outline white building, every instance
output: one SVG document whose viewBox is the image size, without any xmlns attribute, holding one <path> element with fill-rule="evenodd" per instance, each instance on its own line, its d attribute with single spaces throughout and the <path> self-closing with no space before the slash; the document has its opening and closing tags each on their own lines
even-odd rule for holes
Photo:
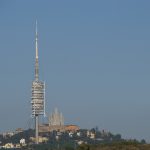
<svg viewBox="0 0 150 150">
<path fill-rule="evenodd" d="M 77 132 L 77 136 L 80 137 L 81 136 L 81 132 Z"/>
<path fill-rule="evenodd" d="M 22 138 L 20 141 L 20 144 L 25 144 L 25 139 Z"/>
<path fill-rule="evenodd" d="M 13 148 L 14 148 L 14 145 L 11 143 L 7 143 L 2 147 L 6 149 Z"/>
</svg>

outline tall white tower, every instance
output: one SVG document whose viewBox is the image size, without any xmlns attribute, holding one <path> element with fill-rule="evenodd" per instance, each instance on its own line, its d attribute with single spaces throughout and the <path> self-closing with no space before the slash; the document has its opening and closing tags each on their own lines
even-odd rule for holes
<svg viewBox="0 0 150 150">
<path fill-rule="evenodd" d="M 35 119 L 35 141 L 37 145 L 38 143 L 38 134 L 39 128 L 38 130 L 39 125 L 38 121 L 39 119 L 39 115 L 45 115 L 45 83 L 39 80 L 39 67 L 38 50 L 38 41 L 37 24 L 37 20 L 36 22 L 36 30 L 35 47 L 35 78 L 33 82 L 32 83 L 32 92 L 31 101 L 32 113 L 32 117 L 36 118 Z"/>
</svg>

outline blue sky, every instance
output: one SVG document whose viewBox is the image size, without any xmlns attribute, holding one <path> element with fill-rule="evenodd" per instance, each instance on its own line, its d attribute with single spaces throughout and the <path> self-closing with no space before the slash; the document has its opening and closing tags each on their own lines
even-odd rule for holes
<svg viewBox="0 0 150 150">
<path fill-rule="evenodd" d="M 25 128 L 29 127 L 31 110 L 30 108 L 31 84 L 34 78 L 35 36 L 35 20 L 38 19 L 39 47 L 40 71 L 40 79 L 46 81 L 46 109 L 47 115 L 51 113 L 56 106 L 64 115 L 66 124 L 76 124 L 83 128 L 91 128 L 97 126 L 102 129 L 121 134 L 127 138 L 134 138 L 150 140 L 150 136 L 149 132 L 150 128 L 150 63 L 150 2 L 147 0 L 143 1 L 139 0 L 112 0 L 105 0 L 101 1 L 97 0 L 92 1 L 86 0 L 81 1 L 79 0 L 74 1 L 66 0 L 61 1 L 35 0 L 30 1 L 22 0 L 0 0 L 0 44 L 0 90 L 1 88 L 0 97 L 0 132 L 13 130 L 19 127 Z"/>
</svg>

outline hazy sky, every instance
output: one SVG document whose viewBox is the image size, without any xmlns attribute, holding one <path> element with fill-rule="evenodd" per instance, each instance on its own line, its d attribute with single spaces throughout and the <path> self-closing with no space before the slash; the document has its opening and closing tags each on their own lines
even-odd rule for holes
<svg viewBox="0 0 150 150">
<path fill-rule="evenodd" d="M 40 71 L 40 79 L 46 81 L 46 111 L 48 116 L 56 106 L 64 115 L 66 124 L 76 124 L 83 128 L 91 128 L 97 126 L 101 129 L 105 129 L 114 133 L 119 133 L 128 138 L 134 138 L 150 140 L 150 8 L 150 1 L 148 0 L 93 0 L 62 0 L 58 1 L 54 0 L 11 0 L 0 0 L 0 103 L 0 132 L 13 130 L 18 127 L 27 128 L 31 126 L 32 122 L 30 117 L 31 113 L 30 103 L 31 89 L 31 84 L 34 78 L 35 36 L 35 20 L 38 19 L 39 47 Z"/>
</svg>

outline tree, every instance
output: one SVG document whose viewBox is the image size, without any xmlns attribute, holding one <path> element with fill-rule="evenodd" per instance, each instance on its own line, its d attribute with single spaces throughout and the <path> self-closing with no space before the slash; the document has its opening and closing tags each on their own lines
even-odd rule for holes
<svg viewBox="0 0 150 150">
<path fill-rule="evenodd" d="M 145 139 L 142 139 L 141 142 L 141 144 L 146 144 L 146 143 Z"/>
<path fill-rule="evenodd" d="M 83 144 L 79 146 L 78 145 L 77 150 L 90 150 L 90 146 L 86 144 Z"/>
</svg>

